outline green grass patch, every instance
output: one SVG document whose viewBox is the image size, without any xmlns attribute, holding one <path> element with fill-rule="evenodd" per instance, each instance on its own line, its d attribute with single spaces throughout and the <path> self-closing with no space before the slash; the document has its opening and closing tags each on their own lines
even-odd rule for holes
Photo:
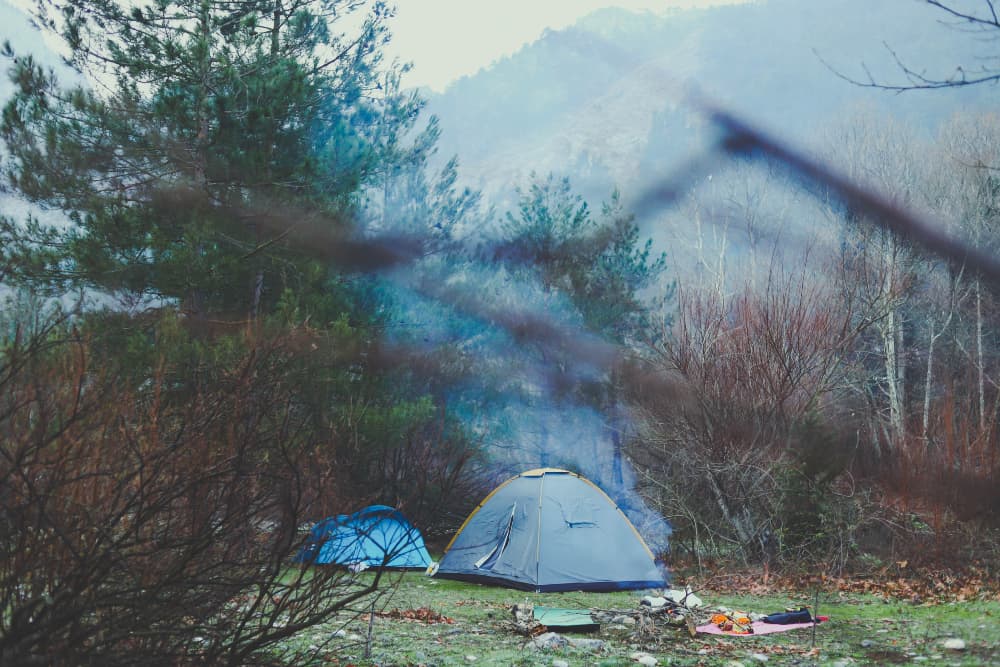
<svg viewBox="0 0 1000 667">
<path fill-rule="evenodd" d="M 816 628 L 815 639 L 810 629 L 756 637 L 690 636 L 681 629 L 657 626 L 654 632 L 640 633 L 635 626 L 602 626 L 600 632 L 573 636 L 603 640 L 603 648 L 596 650 L 567 647 L 541 651 L 530 646 L 530 640 L 512 631 L 510 606 L 525 602 L 552 607 L 630 611 L 638 608 L 642 592 L 588 593 L 534 593 L 429 578 L 417 573 L 390 576 L 376 607 L 381 613 L 373 620 L 370 658 L 363 657 L 368 633 L 367 606 L 358 606 L 352 616 L 294 638 L 300 646 L 316 646 L 316 665 L 412 665 L 551 665 L 558 659 L 570 665 L 635 665 L 629 656 L 640 651 L 653 655 L 661 665 L 803 665 L 1000 665 L 1000 601 L 981 601 L 917 604 L 862 594 L 819 592 L 818 613 L 832 619 Z M 721 606 L 748 612 L 768 613 L 817 601 L 816 591 L 807 590 L 765 595 L 734 595 L 721 591 L 698 591 L 709 609 Z M 429 609 L 439 622 L 427 623 L 384 612 Z M 947 650 L 942 643 L 951 637 L 964 640 L 965 650 Z"/>
</svg>

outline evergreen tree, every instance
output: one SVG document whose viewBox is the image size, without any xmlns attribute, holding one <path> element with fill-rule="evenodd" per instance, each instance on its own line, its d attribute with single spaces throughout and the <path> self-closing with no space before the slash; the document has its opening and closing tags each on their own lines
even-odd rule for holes
<svg viewBox="0 0 1000 667">
<path fill-rule="evenodd" d="M 520 191 L 517 213 L 507 212 L 505 226 L 506 240 L 502 256 L 531 268 L 549 289 L 560 291 L 570 298 L 582 316 L 586 327 L 594 333 L 618 342 L 624 342 L 639 329 L 646 311 L 640 292 L 653 284 L 665 268 L 665 255 L 652 256 L 652 240 L 640 243 L 638 227 L 632 215 L 625 212 L 617 191 L 602 205 L 600 218 L 595 218 L 586 202 L 573 191 L 568 178 L 557 179 L 551 175 L 543 180 L 536 177 L 526 191 Z"/>
<path fill-rule="evenodd" d="M 4 111 L 2 130 L 10 155 L 6 171 L 12 186 L 35 202 L 64 210 L 75 225 L 55 238 L 34 234 L 37 262 L 20 262 L 28 276 L 59 285 L 84 285 L 115 294 L 133 303 L 151 299 L 178 303 L 192 316 L 222 313 L 256 315 L 277 303 L 284 288 L 300 289 L 317 268 L 295 251 L 295 236 L 312 224 L 331 234 L 346 234 L 364 187 L 401 154 L 398 138 L 412 127 L 421 102 L 414 96 L 381 94 L 385 76 L 381 61 L 389 10 L 376 1 L 355 36 L 334 33 L 330 22 L 358 9 L 351 0 L 304 0 L 117 3 L 112 0 L 57 0 L 46 7 L 41 19 L 64 37 L 71 50 L 69 59 L 95 86 L 65 89 L 29 57 L 15 56 L 13 77 L 18 89 Z M 5 226 L 10 241 L 25 241 L 24 227 Z"/>
<path fill-rule="evenodd" d="M 535 178 L 526 191 L 520 191 L 518 211 L 506 215 L 506 241 L 501 252 L 502 258 L 535 274 L 548 289 L 566 295 L 580 314 L 584 327 L 596 335 L 624 345 L 641 333 L 647 311 L 641 292 L 654 283 L 665 268 L 665 255 L 652 256 L 652 240 L 640 243 L 639 230 L 632 216 L 624 211 L 617 190 L 602 207 L 600 218 L 595 218 L 586 202 L 573 191 L 568 178 L 557 179 L 550 174 L 545 180 Z M 612 368 L 603 378 L 571 388 L 568 397 L 582 405 L 588 405 L 602 414 L 612 449 L 612 480 L 620 489 L 623 483 L 622 458 L 625 419 L 621 404 L 622 384 L 620 369 Z M 571 366 L 575 360 L 569 356 L 555 361 L 561 365 Z"/>
<path fill-rule="evenodd" d="M 82 321 L 106 364 L 116 364 L 137 388 L 163 369 L 170 373 L 163 396 L 180 404 L 218 385 L 263 336 L 290 346 L 284 379 L 295 389 L 295 414 L 327 434 L 316 468 L 338 471 L 327 487 L 349 499 L 354 488 L 388 502 L 402 502 L 414 490 L 384 476 L 382 462 L 392 459 L 397 470 L 421 464 L 425 473 L 451 465 L 448 456 L 429 453 L 426 444 L 439 439 L 464 458 L 471 452 L 462 424 L 449 416 L 442 395 L 428 400 L 426 384 L 385 359 L 384 332 L 394 310 L 392 291 L 372 277 L 349 272 L 336 265 L 324 244 L 360 235 L 359 223 L 371 220 L 372 202 L 406 178 L 422 186 L 408 194 L 423 213 L 411 222 L 432 229 L 431 217 L 462 217 L 473 194 L 455 192 L 453 167 L 429 187 L 423 172 L 438 135 L 436 120 L 418 130 L 419 96 L 399 90 L 400 66 L 381 59 L 391 13 L 384 3 L 347 0 L 148 1 L 134 4 L 103 0 L 56 0 L 40 8 L 39 20 L 67 40 L 70 63 L 85 74 L 82 85 L 67 87 L 29 57 L 11 53 L 16 93 L 6 106 L 0 128 L 8 149 L 5 173 L 15 190 L 39 205 L 64 211 L 73 224 L 61 229 L 5 218 L 0 226 L 0 271 L 9 279 L 52 290 L 85 289 L 118 297 L 129 309 L 90 313 Z M 357 30 L 349 35 L 336 32 L 353 13 Z"/>
</svg>

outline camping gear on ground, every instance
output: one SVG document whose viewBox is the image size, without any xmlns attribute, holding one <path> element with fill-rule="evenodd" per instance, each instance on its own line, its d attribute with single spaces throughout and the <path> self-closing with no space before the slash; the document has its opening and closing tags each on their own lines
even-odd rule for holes
<svg viewBox="0 0 1000 667">
<path fill-rule="evenodd" d="M 664 577 L 654 562 L 653 555 L 629 520 L 606 494 L 589 480 L 569 471 L 552 468 L 541 468 L 528 471 L 506 481 L 489 494 L 469 516 L 448 546 L 440 562 L 436 576 L 537 591 L 557 591 L 576 590 L 600 591 L 665 587 Z"/>
<path fill-rule="evenodd" d="M 697 632 L 709 634 L 742 635 L 754 635 L 769 634 L 803 628 L 813 628 L 816 624 L 829 620 L 827 616 L 817 616 L 814 621 L 808 608 L 803 607 L 797 610 L 790 610 L 761 617 L 756 614 L 748 614 L 723 609 L 719 613 L 713 614 L 708 623 L 697 627 Z M 760 618 L 751 622 L 752 618 Z"/>
<path fill-rule="evenodd" d="M 335 564 L 345 566 L 356 572 L 371 567 L 383 567 L 397 569 L 427 569 L 432 562 L 421 535 L 400 512 L 390 506 L 373 505 L 352 514 L 327 518 L 314 526 L 306 543 L 295 558 L 295 562 L 311 564 Z"/>
<path fill-rule="evenodd" d="M 709 623 L 696 627 L 697 633 L 735 636 L 745 636 L 750 637 L 794 630 L 804 628 L 810 628 L 814 627 L 814 623 L 798 623 L 781 625 L 764 623 L 761 621 L 754 621 L 751 625 L 753 632 L 751 633 L 726 631 L 719 628 L 717 624 Z"/>
<path fill-rule="evenodd" d="M 724 632 L 728 634 L 754 634 L 753 623 L 749 616 L 740 612 L 735 612 L 731 614 L 717 613 L 712 616 L 710 622 Z"/>
<path fill-rule="evenodd" d="M 589 609 L 571 609 L 540 606 L 533 606 L 533 618 L 549 630 L 561 632 L 593 632 L 600 630 L 600 625 L 593 618 Z"/>
<path fill-rule="evenodd" d="M 689 585 L 683 591 L 679 590 L 670 590 L 664 591 L 663 596 L 646 596 L 641 599 L 640 604 L 646 606 L 656 609 L 660 608 L 668 604 L 693 609 L 704 606 L 702 600 L 694 594 Z"/>
<path fill-rule="evenodd" d="M 767 615 L 761 619 L 764 622 L 773 624 L 810 623 L 814 621 L 808 609 L 804 607 L 797 610 L 791 610 Z"/>
</svg>

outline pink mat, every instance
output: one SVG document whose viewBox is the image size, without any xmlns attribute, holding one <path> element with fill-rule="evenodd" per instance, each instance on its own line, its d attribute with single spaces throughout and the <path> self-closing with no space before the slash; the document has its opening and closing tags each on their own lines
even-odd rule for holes
<svg viewBox="0 0 1000 667">
<path fill-rule="evenodd" d="M 716 624 L 708 624 L 697 627 L 697 631 L 701 633 L 741 637 L 752 637 L 756 635 L 761 635 L 775 633 L 804 628 L 811 628 L 814 624 L 810 622 L 803 623 L 785 624 L 771 624 L 758 621 L 752 623 L 754 634 L 740 634 L 722 631 Z"/>
</svg>

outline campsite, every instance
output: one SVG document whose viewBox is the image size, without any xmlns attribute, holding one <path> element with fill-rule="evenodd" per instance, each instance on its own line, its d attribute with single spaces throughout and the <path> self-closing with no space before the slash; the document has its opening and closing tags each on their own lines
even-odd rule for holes
<svg viewBox="0 0 1000 667">
<path fill-rule="evenodd" d="M 308 664 L 334 664 L 422 666 L 461 664 L 510 665 L 777 665 L 930 664 L 969 665 L 1000 664 L 1000 629 L 992 622 L 1000 611 L 1000 585 L 983 573 L 964 567 L 957 572 L 912 570 L 901 560 L 874 576 L 843 579 L 807 575 L 771 577 L 767 570 L 735 575 L 695 569 L 667 573 L 625 515 L 601 489 L 582 476 L 558 468 L 538 468 L 514 476 L 494 488 L 466 518 L 437 560 L 431 562 L 421 534 L 397 509 L 379 506 L 316 523 L 296 560 L 302 568 L 346 568 L 362 579 L 386 576 L 380 588 L 327 623 L 317 626 L 286 648 Z"/>
<path fill-rule="evenodd" d="M 302 568 L 346 568 L 362 580 L 386 576 L 380 588 L 328 622 L 316 626 L 284 647 L 305 664 L 343 664 L 381 666 L 488 665 L 794 665 L 914 664 L 1000 665 L 1000 586 L 981 572 L 907 571 L 908 562 L 897 562 L 874 577 L 839 579 L 803 574 L 771 578 L 767 570 L 708 572 L 701 568 L 666 572 L 623 513 L 600 488 L 581 476 L 556 467 L 527 470 L 499 484 L 469 514 L 437 560 L 431 561 L 420 532 L 396 509 L 379 506 L 316 523 L 296 560 Z"/>
<path fill-rule="evenodd" d="M 0 0 L 0 667 L 374 667 L 682 665 L 696 667 L 1000 664 L 1000 0 Z"/>
<path fill-rule="evenodd" d="M 718 578 L 711 588 L 696 592 L 709 607 L 771 611 L 799 605 L 813 605 L 818 592 L 819 614 L 831 617 L 817 627 L 815 642 L 809 629 L 758 637 L 690 636 L 682 627 L 657 628 L 655 632 L 641 633 L 632 624 L 604 623 L 598 632 L 564 634 L 568 637 L 600 642 L 599 648 L 565 646 L 541 649 L 532 647 L 531 639 L 512 630 L 511 606 L 524 603 L 599 610 L 616 609 L 626 614 L 638 610 L 640 593 L 533 593 L 431 578 L 415 573 L 401 574 L 379 605 L 372 631 L 371 658 L 364 658 L 368 629 L 366 611 L 349 622 L 327 624 L 294 640 L 303 648 L 317 648 L 313 664 L 408 666 L 427 665 L 549 666 L 554 665 L 625 667 L 638 664 L 642 653 L 654 657 L 659 665 L 726 667 L 772 665 L 995 665 L 1000 664 L 1000 605 L 995 590 L 979 599 L 963 599 L 956 587 L 938 597 L 914 599 L 901 588 L 870 586 L 870 592 L 839 590 L 836 582 L 784 581 L 765 586 L 755 577 Z M 948 639 L 962 639 L 963 650 L 946 649 Z M 323 657 L 335 653 L 336 660 Z"/>
</svg>

